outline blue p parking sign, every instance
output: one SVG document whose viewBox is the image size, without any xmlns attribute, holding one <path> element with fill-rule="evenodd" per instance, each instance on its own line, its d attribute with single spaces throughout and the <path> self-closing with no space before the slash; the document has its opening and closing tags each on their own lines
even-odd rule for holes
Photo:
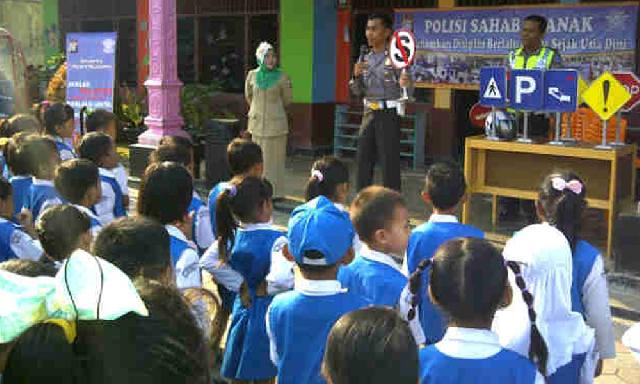
<svg viewBox="0 0 640 384">
<path fill-rule="evenodd" d="M 510 104 L 513 109 L 525 111 L 540 111 L 543 107 L 544 75 L 542 70 L 512 70 L 510 76 Z"/>
</svg>

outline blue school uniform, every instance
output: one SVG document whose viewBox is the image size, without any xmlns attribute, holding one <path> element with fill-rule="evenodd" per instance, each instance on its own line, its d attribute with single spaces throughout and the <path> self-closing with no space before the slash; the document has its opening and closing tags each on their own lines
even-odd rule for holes
<svg viewBox="0 0 640 384">
<path fill-rule="evenodd" d="M 228 182 L 220 182 L 213 187 L 209 194 L 207 203 L 209 210 L 209 217 L 213 238 L 217 238 L 216 213 L 217 197 L 231 184 Z M 236 293 L 228 289 L 223 284 L 216 284 L 218 289 L 219 294 L 221 297 L 222 305 L 223 309 L 231 310 L 236 297 Z"/>
<path fill-rule="evenodd" d="M 29 190 L 32 183 L 32 176 L 14 176 L 9 179 L 12 186 L 12 191 L 14 207 L 13 212 L 13 217 L 17 219 L 17 216 L 20 212 L 23 207 L 26 200 L 29 194 Z"/>
<path fill-rule="evenodd" d="M 231 184 L 228 182 L 220 182 L 214 186 L 210 192 L 208 198 L 208 204 L 210 219 L 211 226 L 214 237 L 217 237 L 216 232 L 217 232 L 216 219 L 216 213 L 217 197 Z"/>
<path fill-rule="evenodd" d="M 66 142 L 63 138 L 55 136 L 54 139 L 57 148 L 61 161 L 64 161 L 76 158 L 77 156 L 73 147 Z"/>
<path fill-rule="evenodd" d="M 166 225 L 165 227 L 170 237 L 170 252 L 172 264 L 175 272 L 176 281 L 176 285 L 179 289 L 194 288 L 198 288 L 202 286 L 202 281 L 200 272 L 199 259 L 195 245 L 187 239 L 185 235 L 176 227 L 172 225 Z"/>
<path fill-rule="evenodd" d="M 209 248 L 214 241 L 213 234 L 210 227 L 210 216 L 207 207 L 198 194 L 194 190 L 192 199 L 188 208 L 188 212 L 193 214 L 192 230 L 194 242 L 198 246 L 198 250 L 201 255 L 205 250 Z"/>
<path fill-rule="evenodd" d="M 113 173 L 107 169 L 99 168 L 101 184 L 102 194 L 100 201 L 94 206 L 94 211 L 103 225 L 107 225 L 116 218 L 127 216 L 123 201 L 123 193 Z"/>
<path fill-rule="evenodd" d="M 0 262 L 18 258 L 24 259 L 37 260 L 41 257 L 42 251 L 35 241 L 27 234 L 22 229 L 22 227 L 10 221 L 0 217 Z"/>
<path fill-rule="evenodd" d="M 351 264 L 340 268 L 338 274 L 338 279 L 342 285 L 350 291 L 365 298 L 370 305 L 382 305 L 395 307 L 399 303 L 400 295 L 408 282 L 408 278 L 401 272 L 400 265 L 389 256 L 364 246 L 359 254 Z"/>
<path fill-rule="evenodd" d="M 573 255 L 572 262 L 573 270 L 572 268 L 573 277 L 571 289 L 572 310 L 580 313 L 585 317 L 586 313 L 582 297 L 583 288 L 586 281 L 593 268 L 595 262 L 600 254 L 600 251 L 584 240 L 578 240 Z"/>
<path fill-rule="evenodd" d="M 90 221 L 90 230 L 93 238 L 95 239 L 99 233 L 102 229 L 102 224 L 95 214 L 89 208 L 79 205 L 74 204 L 74 208 L 75 207 L 79 210 L 84 213 L 89 217 Z"/>
<path fill-rule="evenodd" d="M 54 186 L 53 181 L 47 180 L 33 179 L 32 185 L 29 187 L 29 191 L 24 203 L 24 207 L 31 211 L 34 220 L 38 218 L 44 209 L 50 206 L 60 204 L 62 201 L 57 192 Z"/>
<path fill-rule="evenodd" d="M 270 379 L 277 375 L 277 371 L 270 359 L 269 348 L 269 341 L 266 331 L 266 317 L 267 309 L 274 296 L 257 296 L 256 291 L 260 284 L 265 280 L 270 268 L 272 248 L 277 239 L 284 235 L 267 224 L 256 224 L 237 231 L 229 262 L 232 268 L 239 272 L 245 280 L 251 300 L 251 307 L 245 307 L 238 296 L 235 301 L 232 314 L 232 320 L 227 339 L 221 370 L 222 376 L 228 379 L 249 381 Z"/>
<path fill-rule="evenodd" d="M 270 336 L 272 348 L 272 358 L 278 369 L 277 382 L 281 384 L 294 384 L 298 383 L 319 384 L 326 383 L 320 374 L 326 341 L 331 328 L 342 315 L 366 306 L 367 302 L 362 297 L 342 289 L 339 281 L 317 281 L 301 280 L 296 283 L 296 290 L 281 294 L 275 297 L 268 311 L 268 331 Z"/>
<path fill-rule="evenodd" d="M 458 223 L 454 216 L 442 215 L 433 215 L 429 222 L 422 224 L 413 230 L 408 242 L 407 259 L 408 270 L 410 274 L 414 273 L 421 261 L 433 257 L 436 251 L 441 245 L 450 240 L 461 237 L 484 238 L 484 233 L 474 227 Z M 433 305 L 427 295 L 428 275 L 425 270 L 422 279 L 421 292 L 419 308 L 419 319 L 428 344 L 433 344 L 442 338 L 446 329 L 446 321 L 440 310 Z"/>
<path fill-rule="evenodd" d="M 482 359 L 457 358 L 448 356 L 438 350 L 436 346 L 432 345 L 420 350 L 420 384 L 479 384 L 492 383 L 515 384 L 534 384 L 536 379 L 536 369 L 529 360 L 515 352 L 503 349 L 495 355 L 488 358 Z"/>
</svg>

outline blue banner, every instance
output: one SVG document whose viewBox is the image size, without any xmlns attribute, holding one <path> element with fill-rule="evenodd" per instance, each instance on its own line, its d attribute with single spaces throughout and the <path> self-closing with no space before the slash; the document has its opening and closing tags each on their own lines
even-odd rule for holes
<svg viewBox="0 0 640 384">
<path fill-rule="evenodd" d="M 66 40 L 67 70 L 67 88 L 66 93 L 67 103 L 73 107 L 76 113 L 76 121 L 79 117 L 79 112 L 84 106 L 91 110 L 100 109 L 113 110 L 113 100 L 115 76 L 115 61 L 117 33 L 68 33 Z"/>
<path fill-rule="evenodd" d="M 477 88 L 481 67 L 506 65 L 508 51 L 521 47 L 520 32 L 523 20 L 527 15 L 538 14 L 547 18 L 548 22 L 545 44 L 554 48 L 562 55 L 564 67 L 577 69 L 586 80 L 594 79 L 606 71 L 636 71 L 635 57 L 637 40 L 638 4 L 630 3 L 550 6 L 546 7 L 503 7 L 451 10 L 424 9 L 412 10 L 396 10 L 396 28 L 411 29 L 416 36 L 418 51 L 414 72 L 420 86 L 446 86 L 454 88 Z"/>
</svg>

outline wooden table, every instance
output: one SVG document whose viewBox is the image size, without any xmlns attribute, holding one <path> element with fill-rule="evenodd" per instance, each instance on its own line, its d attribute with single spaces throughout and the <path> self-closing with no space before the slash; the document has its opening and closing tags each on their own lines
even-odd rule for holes
<svg viewBox="0 0 640 384">
<path fill-rule="evenodd" d="M 607 255 L 612 256 L 612 243 L 615 219 L 622 208 L 632 205 L 635 193 L 635 167 L 636 145 L 628 145 L 608 150 L 598 150 L 587 144 L 579 144 L 572 146 L 555 146 L 547 144 L 526 144 L 515 142 L 494 141 L 486 140 L 484 135 L 466 138 L 464 170 L 469 194 L 477 193 L 493 195 L 492 222 L 495 228 L 497 217 L 497 197 L 501 196 L 532 200 L 537 198 L 539 187 L 545 177 L 555 170 L 572 170 L 584 180 L 587 188 L 587 200 L 589 207 L 608 211 Z M 469 197 L 463 207 L 463 223 L 470 223 L 471 201 Z"/>
</svg>

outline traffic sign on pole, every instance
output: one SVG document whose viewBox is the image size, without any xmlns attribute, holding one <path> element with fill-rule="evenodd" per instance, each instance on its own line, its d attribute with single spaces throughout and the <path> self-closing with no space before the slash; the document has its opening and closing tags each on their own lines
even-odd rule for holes
<svg viewBox="0 0 640 384">
<path fill-rule="evenodd" d="M 626 88 L 626 90 L 631 94 L 631 98 L 622 108 L 622 112 L 629 112 L 640 105 L 640 80 L 636 74 L 632 72 L 615 72 L 611 74 Z"/>
</svg>

